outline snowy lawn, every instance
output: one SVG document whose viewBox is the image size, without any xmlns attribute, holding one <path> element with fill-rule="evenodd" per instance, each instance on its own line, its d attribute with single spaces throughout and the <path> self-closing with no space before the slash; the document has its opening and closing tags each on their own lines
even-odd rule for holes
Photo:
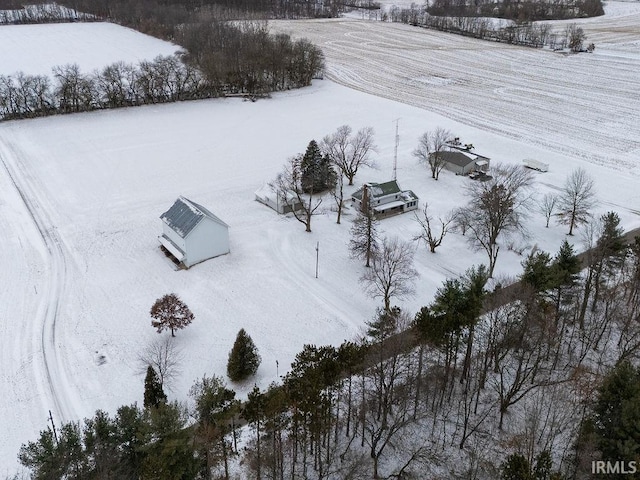
<svg viewBox="0 0 640 480">
<path fill-rule="evenodd" d="M 506 85 L 518 85 L 529 106 L 501 100 L 501 91 L 489 96 L 489 75 L 464 89 L 453 77 L 429 75 L 429 66 L 409 73 L 413 79 L 452 79 L 450 86 L 426 81 L 399 81 L 398 73 L 417 49 L 403 50 L 365 68 L 355 56 L 350 67 L 325 41 L 331 77 L 403 102 L 380 98 L 324 81 L 256 103 L 222 99 L 0 123 L 0 242 L 0 339 L 0 379 L 3 438 L 0 442 L 0 475 L 14 471 L 19 444 L 35 438 L 52 409 L 56 422 L 90 416 L 98 407 L 112 411 L 119 405 L 142 401 L 143 382 L 137 358 L 145 346 L 159 337 L 150 325 L 149 308 L 160 295 L 177 292 L 197 316 L 193 324 L 177 334 L 175 341 L 183 353 L 182 374 L 169 397 L 184 400 L 192 382 L 203 375 L 224 375 L 227 356 L 238 329 L 245 328 L 256 343 L 264 360 L 255 380 L 263 388 L 283 374 L 304 343 L 336 344 L 359 335 L 381 301 L 368 299 L 357 282 L 365 267 L 347 255 L 351 210 L 337 226 L 329 197 L 324 201 L 325 214 L 314 218 L 310 235 L 295 219 L 280 216 L 253 200 L 253 192 L 275 176 L 288 157 L 304 151 L 309 140 L 321 138 L 343 124 L 375 127 L 378 169 L 362 169 L 349 193 L 364 181 L 385 181 L 392 178 L 395 126 L 399 119 L 398 182 L 429 203 L 435 216 L 465 203 L 464 185 L 471 180 L 444 171 L 437 183 L 411 155 L 420 134 L 439 125 L 449 129 L 495 162 L 519 162 L 532 157 L 551 164 L 549 173 L 536 174 L 538 195 L 559 188 L 570 170 L 583 165 L 596 180 L 601 211 L 617 210 L 628 228 L 640 225 L 638 183 L 636 117 L 622 114 L 620 104 L 637 102 L 637 56 L 624 56 L 611 64 L 607 52 L 566 58 L 543 52 L 504 47 L 445 34 L 437 35 L 394 25 L 361 24 L 376 31 L 377 42 L 366 42 L 373 53 L 384 43 L 396 44 L 401 32 L 410 43 L 413 33 L 437 40 L 450 57 L 449 69 L 480 74 L 482 53 L 501 63 L 492 66 Z M 205 206 L 230 225 L 231 254 L 177 272 L 158 249 L 159 217 L 180 193 Z M 395 302 L 411 313 L 429 302 L 442 281 L 484 261 L 484 254 L 471 252 L 462 236 L 451 234 L 435 255 L 420 244 L 414 261 L 420 273 L 414 299 Z M 614 84 L 627 77 L 628 89 L 601 88 L 598 104 L 582 93 L 567 73 L 566 61 L 585 69 L 595 59 L 608 65 Z M 597 108 L 603 130 L 620 133 L 609 140 L 582 129 L 564 130 L 560 118 L 568 108 Z M 529 244 L 555 253 L 566 232 L 566 227 L 544 228 L 544 219 L 532 209 Z M 385 235 L 411 239 L 419 228 L 409 214 L 381 221 Z M 517 275 L 522 258 L 502 247 L 496 275 Z M 549 83 L 555 74 L 570 96 L 535 95 L 542 77 Z M 509 70 L 508 63 L 533 59 L 540 63 L 522 76 L 523 62 Z M 556 141 L 540 141 L 558 128 L 567 148 L 558 148 Z M 359 24 L 348 21 L 344 39 L 354 38 Z M 320 246 L 319 278 L 315 278 L 316 243 Z M 514 111 L 523 109 L 539 122 L 535 125 Z M 594 118 L 584 117 L 584 129 L 594 129 Z M 254 384 L 250 382 L 237 388 L 242 395 Z M 487 108 L 480 111 L 468 106 L 477 101 Z M 628 134 L 628 143 L 615 143 Z M 28 209 L 15 186 L 25 195 Z"/>
</svg>

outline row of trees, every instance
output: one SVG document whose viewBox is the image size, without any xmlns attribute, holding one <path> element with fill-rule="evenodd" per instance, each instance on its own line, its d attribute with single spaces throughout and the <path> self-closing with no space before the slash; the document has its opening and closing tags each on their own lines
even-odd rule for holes
<svg viewBox="0 0 640 480">
<path fill-rule="evenodd" d="M 480 39 L 538 48 L 547 47 L 554 50 L 560 50 L 568 48 L 573 52 L 583 51 L 586 35 L 583 29 L 575 24 L 568 25 L 563 32 L 554 31 L 549 24 L 527 22 L 498 28 L 490 18 L 473 16 L 444 16 L 432 15 L 423 7 L 413 6 L 409 8 L 392 8 L 389 16 L 392 21 L 464 35 Z M 595 44 L 589 44 L 586 50 L 590 52 L 595 49 Z"/>
<path fill-rule="evenodd" d="M 81 21 L 89 22 L 99 20 L 93 15 L 75 11 L 64 6 L 55 3 L 31 5 L 25 5 L 21 2 L 7 1 L 0 2 L 0 24 L 24 24 L 70 22 Z"/>
<path fill-rule="evenodd" d="M 628 362 L 638 362 L 640 345 L 640 238 L 626 244 L 616 213 L 610 212 L 593 223 L 589 267 L 583 275 L 572 247 L 566 241 L 554 257 L 540 250 L 526 257 L 518 285 L 489 294 L 484 288 L 489 274 L 485 267 L 473 267 L 462 278 L 446 280 L 431 303 L 412 317 L 396 307 L 380 310 L 368 324 L 367 338 L 335 348 L 307 345 L 297 356 L 282 385 L 253 390 L 241 405 L 219 377 L 205 377 L 193 386 L 189 408 L 165 401 L 163 394 L 145 396 L 145 409 L 122 407 L 113 419 L 100 412 L 83 424 L 66 424 L 55 435 L 52 430 L 43 431 L 39 439 L 22 447 L 19 460 L 33 472 L 35 478 L 91 478 L 95 475 L 119 474 L 118 478 L 230 478 L 230 457 L 242 455 L 243 478 L 272 479 L 299 478 L 422 478 L 435 475 L 434 466 L 446 464 L 452 474 L 469 478 L 571 478 L 591 473 L 591 458 L 628 462 L 634 460 L 640 444 L 636 414 L 639 370 Z M 422 342 L 417 350 L 407 350 L 402 332 L 411 326 Z M 238 452 L 236 427 L 241 419 L 248 424 L 245 452 Z M 197 422 L 188 427 L 187 412 Z"/>
<path fill-rule="evenodd" d="M 64 4 L 83 12 L 87 12 L 106 19 L 112 19 L 127 26 L 155 35 L 165 33 L 180 23 L 191 23 L 196 19 L 201 19 L 207 16 L 223 19 L 272 18 L 290 18 L 336 17 L 345 10 L 345 3 L 331 0 L 320 3 L 311 1 L 289 2 L 282 0 L 244 0 L 240 1 L 218 0 L 143 0 L 66 0 Z"/>
<path fill-rule="evenodd" d="M 520 1 L 514 2 L 510 0 L 497 1 L 491 0 L 476 0 L 472 2 L 445 0 L 433 0 L 426 9 L 428 13 L 435 16 L 464 17 L 487 17 L 504 18 L 520 22 L 530 22 L 544 20 L 562 20 L 598 16 L 605 14 L 601 0 L 555 1 L 540 0 L 536 1 Z"/>
</svg>

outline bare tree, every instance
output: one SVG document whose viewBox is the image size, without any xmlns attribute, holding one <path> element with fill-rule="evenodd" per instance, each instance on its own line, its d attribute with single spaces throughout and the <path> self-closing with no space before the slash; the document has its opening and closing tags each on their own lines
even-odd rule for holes
<svg viewBox="0 0 640 480">
<path fill-rule="evenodd" d="M 351 235 L 351 239 L 349 245 L 351 256 L 355 258 L 365 258 L 365 267 L 370 267 L 372 257 L 379 250 L 378 233 L 378 222 L 375 217 L 373 210 L 369 208 L 369 197 L 367 184 L 363 188 L 361 209 L 354 221 L 350 231 Z"/>
<path fill-rule="evenodd" d="M 483 250 L 487 253 L 489 261 L 489 277 L 492 277 L 496 263 L 499 250 L 498 237 L 516 234 L 525 235 L 524 220 L 526 216 L 526 209 L 530 200 L 529 190 L 533 180 L 531 173 L 517 165 L 499 165 L 494 166 L 492 179 L 485 182 L 471 182 L 467 194 L 470 200 L 467 206 L 457 211 L 455 217 L 456 226 L 472 234 L 467 238 L 472 247 L 478 250 Z"/>
<path fill-rule="evenodd" d="M 149 344 L 138 357 L 139 367 L 139 374 L 145 374 L 149 365 L 153 368 L 158 376 L 162 386 L 171 389 L 171 384 L 181 373 L 180 367 L 183 357 L 182 353 L 171 340 L 168 336 L 163 339 L 157 340 Z"/>
<path fill-rule="evenodd" d="M 567 26 L 566 29 L 566 36 L 569 48 L 573 52 L 580 52 L 582 49 L 584 40 L 587 39 L 583 29 L 579 27 L 574 23 Z"/>
<path fill-rule="evenodd" d="M 391 240 L 384 238 L 380 252 L 373 256 L 372 267 L 363 274 L 360 279 L 369 295 L 374 298 L 383 298 L 385 312 L 391 312 L 391 298 L 397 298 L 402 299 L 413 295 L 415 291 L 414 286 L 418 273 L 413 267 L 414 248 L 407 242 L 403 242 L 396 239 Z"/>
<path fill-rule="evenodd" d="M 590 211 L 593 207 L 595 202 L 595 194 L 594 181 L 583 168 L 578 168 L 571 173 L 566 180 L 561 194 L 559 198 L 558 213 L 556 213 L 559 223 L 569 225 L 569 230 L 568 235 L 573 235 L 573 229 L 581 224 L 588 223 L 590 216 Z"/>
<path fill-rule="evenodd" d="M 373 163 L 369 156 L 371 152 L 375 152 L 376 148 L 373 137 L 375 131 L 370 127 L 366 127 L 359 130 L 356 134 L 352 136 L 352 128 L 346 124 L 337 129 L 335 133 L 325 136 L 321 143 L 321 149 L 338 168 L 349 181 L 349 185 L 353 185 L 353 180 L 358 170 L 362 166 L 373 166 Z"/>
<path fill-rule="evenodd" d="M 447 216 L 444 220 L 439 217 L 438 221 L 440 224 L 439 234 L 432 227 L 433 218 L 429 216 L 427 203 L 425 202 L 422 219 L 416 212 L 415 219 L 421 226 L 421 233 L 413 238 L 415 240 L 424 240 L 429 247 L 431 253 L 435 253 L 437 247 L 440 246 L 449 229 L 449 227 L 453 221 L 454 217 L 451 215 Z"/>
<path fill-rule="evenodd" d="M 419 139 L 418 147 L 413 151 L 413 155 L 417 158 L 419 162 L 429 165 L 433 179 L 438 180 L 439 174 L 446 164 L 442 154 L 447 148 L 447 143 L 453 139 L 451 132 L 441 127 L 437 127 L 435 130 L 424 133 Z"/>
<path fill-rule="evenodd" d="M 164 296 L 156 300 L 150 311 L 150 316 L 155 320 L 152 320 L 152 326 L 156 328 L 159 334 L 166 329 L 170 330 L 173 338 L 177 329 L 181 329 L 193 322 L 194 316 L 186 304 L 185 305 L 176 294 L 172 293 Z"/>
<path fill-rule="evenodd" d="M 545 216 L 546 220 L 546 228 L 548 228 L 551 216 L 554 214 L 558 200 L 557 196 L 551 193 L 546 193 L 538 203 L 539 211 Z"/>
<path fill-rule="evenodd" d="M 306 232 L 311 232 L 311 223 L 312 217 L 318 213 L 317 211 L 323 199 L 314 197 L 313 187 L 304 192 L 301 164 L 302 157 L 299 155 L 290 159 L 276 179 L 271 185 L 274 190 L 291 210 L 296 220 L 305 225 Z"/>
<path fill-rule="evenodd" d="M 331 191 L 331 193 L 334 199 L 336 204 L 337 214 L 337 218 L 336 223 L 339 224 L 341 223 L 341 219 L 342 211 L 344 204 L 344 180 L 343 175 L 340 173 L 336 175 L 336 180 Z"/>
</svg>

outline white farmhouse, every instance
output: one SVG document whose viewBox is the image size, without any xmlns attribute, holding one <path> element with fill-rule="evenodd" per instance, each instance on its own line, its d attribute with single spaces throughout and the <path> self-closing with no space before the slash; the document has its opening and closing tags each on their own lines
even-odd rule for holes
<svg viewBox="0 0 640 480">
<path fill-rule="evenodd" d="M 163 223 L 163 234 L 158 237 L 163 250 L 174 258 L 177 263 L 187 268 L 193 265 L 214 257 L 229 253 L 229 242 L 228 225 L 204 207 L 180 195 L 171 208 L 160 216 Z"/>
<path fill-rule="evenodd" d="M 352 203 L 358 210 L 362 210 L 362 203 L 364 191 L 366 188 L 370 208 L 378 219 L 418 209 L 418 198 L 414 192 L 410 190 L 401 190 L 396 180 L 392 180 L 384 183 L 367 183 L 363 187 L 352 194 Z"/>
</svg>

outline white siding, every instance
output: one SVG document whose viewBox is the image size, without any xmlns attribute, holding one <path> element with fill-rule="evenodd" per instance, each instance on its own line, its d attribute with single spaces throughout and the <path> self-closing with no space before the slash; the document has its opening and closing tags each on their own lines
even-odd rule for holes
<svg viewBox="0 0 640 480">
<path fill-rule="evenodd" d="M 184 252 L 186 252 L 185 244 L 185 240 L 172 229 L 163 221 L 163 234 L 173 242 L 177 246 Z"/>
<path fill-rule="evenodd" d="M 205 216 L 185 239 L 186 241 L 186 257 L 183 262 L 187 268 L 204 260 L 228 253 L 230 252 L 229 242 L 228 227 L 220 224 Z"/>
</svg>

